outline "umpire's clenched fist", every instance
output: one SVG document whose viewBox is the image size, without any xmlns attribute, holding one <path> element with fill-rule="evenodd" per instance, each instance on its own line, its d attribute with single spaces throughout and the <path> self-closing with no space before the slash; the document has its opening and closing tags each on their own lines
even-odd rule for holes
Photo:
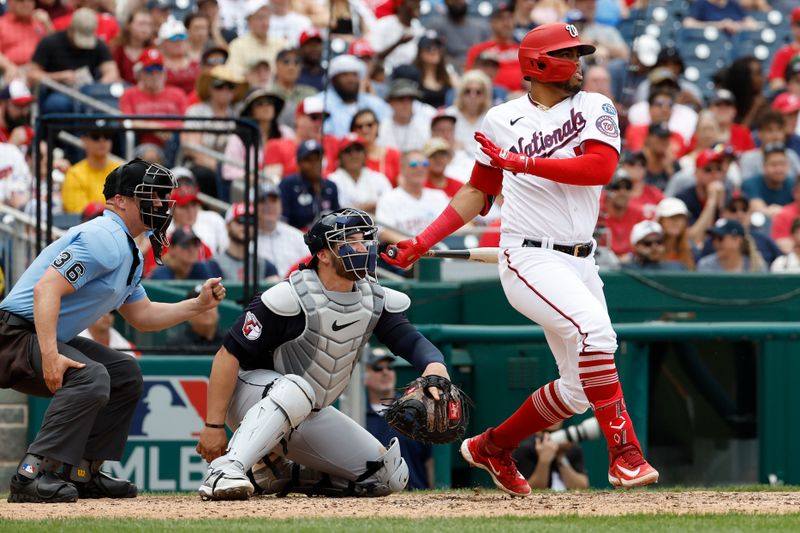
<svg viewBox="0 0 800 533">
<path fill-rule="evenodd" d="M 222 278 L 216 277 L 218 278 L 210 278 L 203 284 L 199 294 L 197 297 L 198 302 L 203 309 L 209 309 L 218 305 L 225 298 L 226 290 L 222 282 Z"/>
</svg>

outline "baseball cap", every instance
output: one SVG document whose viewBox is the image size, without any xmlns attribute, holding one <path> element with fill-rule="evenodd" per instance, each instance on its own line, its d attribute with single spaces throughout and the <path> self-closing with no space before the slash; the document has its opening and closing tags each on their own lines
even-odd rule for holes
<svg viewBox="0 0 800 533">
<path fill-rule="evenodd" d="M 790 19 L 792 24 L 796 24 L 800 23 L 800 7 L 795 7 L 791 12 Z"/>
<path fill-rule="evenodd" d="M 499 55 L 496 51 L 489 49 L 480 52 L 476 58 L 475 62 L 476 64 L 491 63 L 499 65 L 500 63 L 500 59 Z"/>
<path fill-rule="evenodd" d="M 280 198 L 281 194 L 279 187 L 275 184 L 271 182 L 267 181 L 260 184 L 258 190 L 258 195 L 259 199 L 263 199 L 269 196 Z"/>
<path fill-rule="evenodd" d="M 644 165 L 646 164 L 646 157 L 642 152 L 638 151 L 623 151 L 620 157 L 620 164 L 636 164 L 638 163 Z"/>
<path fill-rule="evenodd" d="M 648 77 L 651 86 L 667 83 L 678 86 L 677 78 L 673 71 L 668 67 L 657 67 L 652 70 Z"/>
<path fill-rule="evenodd" d="M 14 79 L 5 87 L 0 92 L 0 100 L 9 101 L 18 106 L 22 106 L 30 104 L 35 99 L 29 89 L 25 82 L 19 79 Z"/>
<path fill-rule="evenodd" d="M 426 158 L 430 158 L 434 154 L 440 152 L 450 152 L 450 144 L 444 139 L 440 137 L 431 137 L 425 144 L 422 151 Z"/>
<path fill-rule="evenodd" d="M 795 113 L 800 111 L 800 97 L 792 93 L 784 92 L 777 96 L 770 107 L 784 114 Z"/>
<path fill-rule="evenodd" d="M 160 10 L 167 11 L 171 10 L 171 6 L 169 0 L 148 0 L 145 7 L 149 10 L 157 9 Z"/>
<path fill-rule="evenodd" d="M 734 210 L 734 208 L 737 204 L 741 204 L 745 210 L 749 210 L 750 202 L 749 197 L 743 194 L 739 193 L 734 193 L 728 201 L 726 205 L 726 209 L 730 210 Z"/>
<path fill-rule="evenodd" d="M 736 101 L 735 97 L 731 91 L 727 89 L 722 88 L 715 91 L 709 102 L 710 105 L 714 105 L 722 103 L 727 103 L 735 106 Z"/>
<path fill-rule="evenodd" d="M 69 27 L 73 44 L 78 48 L 89 50 L 93 49 L 96 45 L 97 40 L 95 34 L 97 27 L 98 14 L 88 7 L 81 7 L 74 12 Z"/>
<path fill-rule="evenodd" d="M 231 205 L 226 212 L 224 219 L 227 224 L 235 220 L 239 220 L 246 217 L 247 213 L 244 203 L 240 202 Z M 251 204 L 250 214 L 253 215 L 253 209 Z"/>
<path fill-rule="evenodd" d="M 198 183 L 193 173 L 189 168 L 182 166 L 178 166 L 171 169 L 174 177 L 175 177 L 179 187 L 184 186 L 190 186 L 197 187 Z"/>
<path fill-rule="evenodd" d="M 344 55 L 340 55 L 332 59 L 329 64 L 329 73 L 330 79 L 334 79 L 337 75 L 345 73 L 356 73 L 361 80 L 366 76 L 366 67 L 363 61 L 362 61 L 353 55 L 346 54 Z"/>
<path fill-rule="evenodd" d="M 299 39 L 299 46 L 302 46 L 308 42 L 312 40 L 317 40 L 322 41 L 322 37 L 320 31 L 315 27 L 311 27 L 301 32 Z"/>
<path fill-rule="evenodd" d="M 385 349 L 381 348 L 373 348 L 368 355 L 366 361 L 367 366 L 372 368 L 379 363 L 383 361 L 388 361 L 393 364 L 396 359 L 395 356 Z"/>
<path fill-rule="evenodd" d="M 424 49 L 432 47 L 440 47 L 444 45 L 443 39 L 439 36 L 437 32 L 433 30 L 427 30 L 418 41 L 418 49 Z"/>
<path fill-rule="evenodd" d="M 218 47 L 212 47 L 207 49 L 202 53 L 201 58 L 201 64 L 211 66 L 215 66 L 219 64 L 224 64 L 227 60 L 229 54 L 225 49 Z M 208 64 L 209 56 L 214 54 L 219 54 L 224 56 L 221 62 L 215 62 L 212 64 Z"/>
<path fill-rule="evenodd" d="M 279 116 L 282 111 L 285 104 L 285 100 L 271 89 L 257 88 L 251 90 L 244 99 L 240 113 L 241 116 L 249 116 L 253 103 L 262 98 L 267 98 L 271 100 L 273 105 L 275 108 L 275 116 Z"/>
<path fill-rule="evenodd" d="M 625 181 L 632 184 L 632 180 L 629 174 L 623 169 L 619 168 L 613 175 L 611 180 L 608 185 L 608 189 L 615 189 L 618 184 Z"/>
<path fill-rule="evenodd" d="M 658 223 L 651 220 L 644 220 L 634 225 L 631 232 L 630 239 L 631 244 L 635 245 L 647 236 L 654 233 L 660 236 L 663 235 L 663 227 Z"/>
<path fill-rule="evenodd" d="M 786 145 L 779 142 L 769 143 L 763 146 L 763 152 L 765 157 L 770 154 L 775 153 L 786 153 Z"/>
<path fill-rule="evenodd" d="M 710 229 L 710 233 L 714 236 L 721 237 L 727 235 L 735 235 L 744 236 L 745 232 L 743 226 L 738 220 L 721 218 L 722 219 L 717 220 L 713 227 Z"/>
<path fill-rule="evenodd" d="M 504 13 L 512 13 L 513 15 L 514 8 L 513 4 L 508 2 L 499 2 L 495 7 L 491 14 L 490 18 L 494 18 Z"/>
<path fill-rule="evenodd" d="M 682 71 L 684 67 L 684 63 L 679 51 L 676 47 L 671 46 L 667 46 L 660 51 L 657 56 L 656 65 L 659 66 L 669 63 L 678 63 Z"/>
<path fill-rule="evenodd" d="M 667 124 L 662 122 L 651 124 L 648 129 L 648 135 L 653 135 L 664 138 L 665 137 L 670 137 L 671 133 Z"/>
<path fill-rule="evenodd" d="M 243 10 L 245 18 L 248 18 L 256 13 L 261 9 L 265 7 L 269 7 L 269 2 L 266 0 L 249 0 L 245 2 Z"/>
<path fill-rule="evenodd" d="M 86 205 L 81 214 L 81 221 L 84 222 L 91 220 L 97 217 L 102 215 L 104 211 L 104 204 L 97 202 L 91 202 Z"/>
<path fill-rule="evenodd" d="M 175 206 L 185 206 L 191 203 L 201 203 L 197 195 L 197 194 L 193 188 L 184 186 L 176 189 L 172 192 L 170 199 L 175 201 Z"/>
<path fill-rule="evenodd" d="M 375 54 L 375 52 L 368 40 L 361 38 L 363 39 L 357 39 L 353 41 L 348 49 L 347 53 L 358 58 L 363 59 L 372 58 Z"/>
<path fill-rule="evenodd" d="M 338 145 L 338 149 L 340 153 L 345 150 L 354 145 L 359 145 L 363 147 L 365 146 L 365 140 L 358 135 L 354 133 L 349 133 L 341 138 Z"/>
<path fill-rule="evenodd" d="M 395 79 L 390 84 L 386 96 L 386 100 L 389 101 L 396 99 L 410 97 L 416 99 L 422 98 L 422 96 L 417 83 L 407 79 Z"/>
<path fill-rule="evenodd" d="M 150 70 L 153 67 L 161 67 L 163 70 L 164 62 L 163 57 L 160 51 L 155 48 L 148 48 L 143 51 L 134 67 L 136 72 L 146 69 Z"/>
<path fill-rule="evenodd" d="M 201 241 L 192 230 L 191 226 L 183 226 L 175 229 L 170 238 L 171 245 L 183 246 L 190 244 L 200 245 Z"/>
<path fill-rule="evenodd" d="M 186 28 L 181 21 L 174 19 L 169 19 L 163 23 L 159 29 L 158 34 L 158 42 L 169 41 L 187 40 L 188 36 Z"/>
<path fill-rule="evenodd" d="M 655 214 L 656 218 L 662 218 L 680 215 L 688 216 L 689 212 L 685 203 L 680 199 L 672 197 L 668 197 L 661 200 L 657 206 Z"/>
<path fill-rule="evenodd" d="M 724 150 L 720 149 L 708 148 L 703 150 L 697 155 L 696 160 L 696 168 L 701 168 L 707 165 L 712 162 L 717 161 L 722 161 L 727 155 Z"/>
<path fill-rule="evenodd" d="M 310 96 L 301 100 L 296 109 L 296 114 L 301 115 L 323 114 L 326 116 L 330 115 L 324 109 L 324 103 L 323 99 L 317 96 Z"/>
<path fill-rule="evenodd" d="M 303 142 L 298 146 L 297 151 L 297 161 L 303 160 L 309 156 L 315 153 L 322 154 L 323 150 L 322 146 L 317 140 L 311 139 Z"/>
<path fill-rule="evenodd" d="M 448 110 L 448 108 L 444 108 L 439 110 L 438 110 L 431 120 L 431 128 L 438 121 L 444 119 L 450 120 L 455 123 L 457 121 L 457 117 L 453 111 Z"/>
</svg>

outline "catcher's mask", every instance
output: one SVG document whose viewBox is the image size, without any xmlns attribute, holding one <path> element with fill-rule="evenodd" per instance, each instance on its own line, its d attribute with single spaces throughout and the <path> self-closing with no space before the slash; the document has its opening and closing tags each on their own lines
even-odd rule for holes
<svg viewBox="0 0 800 533">
<path fill-rule="evenodd" d="M 344 208 L 322 216 L 318 219 L 303 238 L 313 257 L 308 267 L 315 268 L 318 262 L 316 255 L 321 249 L 329 249 L 333 255 L 341 260 L 344 270 L 356 279 L 362 279 L 366 278 L 374 280 L 378 254 L 377 229 L 371 216 L 362 210 L 351 208 Z M 361 234 L 361 238 L 353 240 L 352 236 Z"/>
<path fill-rule="evenodd" d="M 177 183 L 171 171 L 160 165 L 136 158 L 112 171 L 105 180 L 104 195 L 107 200 L 117 194 L 135 198 L 138 202 L 141 220 L 149 231 L 149 236 L 157 263 L 161 264 L 161 249 L 170 245 L 165 233 L 172 220 L 172 208 L 175 200 L 169 199 L 173 190 L 177 187 Z"/>
</svg>

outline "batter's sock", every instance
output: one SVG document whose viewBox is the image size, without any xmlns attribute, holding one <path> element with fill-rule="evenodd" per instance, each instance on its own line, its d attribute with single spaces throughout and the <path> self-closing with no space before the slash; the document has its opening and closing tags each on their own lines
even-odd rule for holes
<svg viewBox="0 0 800 533">
<path fill-rule="evenodd" d="M 626 408 L 622 389 L 614 362 L 614 354 L 586 353 L 581 353 L 579 363 L 581 384 L 587 398 L 591 404 L 602 431 L 608 443 L 609 450 L 612 457 L 619 448 L 632 443 L 641 452 L 641 447 L 635 434 L 632 422 Z"/>
<path fill-rule="evenodd" d="M 502 448 L 511 449 L 516 448 L 523 439 L 554 424 L 574 415 L 564 404 L 559 395 L 557 384 L 553 381 L 535 391 L 513 414 L 497 427 L 490 430 L 489 439 L 496 445 Z"/>
</svg>

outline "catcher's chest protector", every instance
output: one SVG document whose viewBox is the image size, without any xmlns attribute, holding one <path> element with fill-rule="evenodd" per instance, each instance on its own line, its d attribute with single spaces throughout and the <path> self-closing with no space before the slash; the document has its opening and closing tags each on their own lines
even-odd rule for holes
<svg viewBox="0 0 800 533">
<path fill-rule="evenodd" d="M 349 293 L 326 292 L 315 271 L 309 269 L 295 272 L 290 276 L 289 282 L 306 316 L 306 328 L 300 336 L 279 346 L 274 353 L 275 370 L 283 374 L 295 374 L 303 377 L 314 389 L 316 397 L 315 408 L 323 408 L 333 403 L 347 386 L 352 372 L 358 361 L 359 350 L 369 339 L 384 308 L 385 293 L 381 286 L 364 280 L 356 281 L 356 290 Z"/>
</svg>

